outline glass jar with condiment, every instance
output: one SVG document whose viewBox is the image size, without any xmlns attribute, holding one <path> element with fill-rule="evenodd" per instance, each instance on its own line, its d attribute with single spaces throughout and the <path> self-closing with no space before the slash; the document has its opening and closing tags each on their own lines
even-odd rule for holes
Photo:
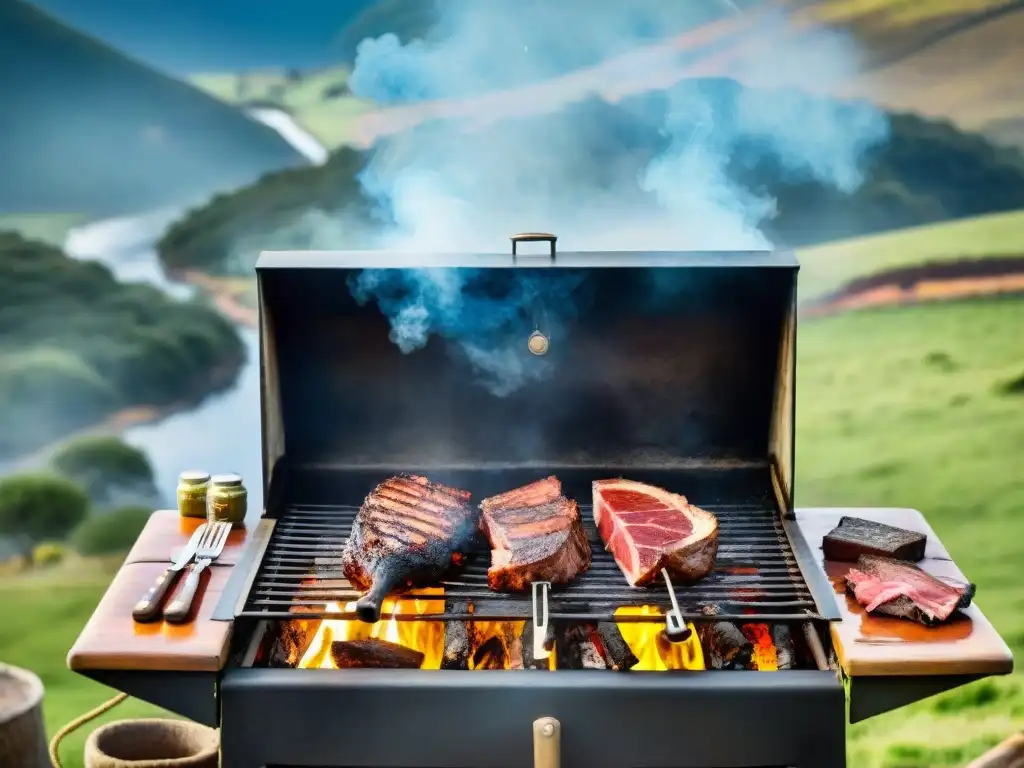
<svg viewBox="0 0 1024 768">
<path fill-rule="evenodd" d="M 201 518 L 207 518 L 207 494 L 211 478 L 209 473 L 201 470 L 188 470 L 180 473 L 177 488 L 177 502 L 179 513 L 182 517 Z"/>
<path fill-rule="evenodd" d="M 207 493 L 207 519 L 211 522 L 228 522 L 234 525 L 242 525 L 247 511 L 247 490 L 240 475 L 232 473 L 214 475 L 211 479 L 209 489 Z"/>
</svg>

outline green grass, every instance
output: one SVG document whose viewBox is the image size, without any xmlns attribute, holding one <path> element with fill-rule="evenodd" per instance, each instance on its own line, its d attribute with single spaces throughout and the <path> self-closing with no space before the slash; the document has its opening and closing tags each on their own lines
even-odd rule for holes
<svg viewBox="0 0 1024 768">
<path fill-rule="evenodd" d="M 49 738 L 66 723 L 99 705 L 117 693 L 113 690 L 67 670 L 65 660 L 68 651 L 98 603 L 119 563 L 115 560 L 74 561 L 36 573 L 23 575 L 0 574 L 0 650 L 0 661 L 29 669 L 39 676 L 45 687 L 44 712 Z M 61 755 L 64 768 L 83 768 L 82 756 L 85 739 L 94 727 L 120 719 L 171 715 L 157 708 L 129 698 L 110 712 L 67 737 L 62 744 Z"/>
<path fill-rule="evenodd" d="M 930 262 L 946 262 L 969 258 L 981 258 L 991 255 L 1024 255 L 1024 210 L 983 216 L 867 236 L 802 250 L 797 254 L 801 264 L 799 281 L 801 301 L 812 300 L 836 290 L 851 280 L 895 268 Z"/>
<path fill-rule="evenodd" d="M 40 240 L 58 246 L 62 245 L 69 231 L 73 228 L 86 223 L 90 218 L 87 214 L 65 213 L 27 213 L 25 214 L 0 214 L 0 230 L 6 230 L 15 231 L 30 239 Z"/>
<path fill-rule="evenodd" d="M 190 82 L 215 97 L 232 104 L 254 101 L 264 101 L 279 105 L 293 116 L 297 122 L 330 149 L 342 146 L 351 138 L 351 123 L 354 118 L 372 108 L 372 104 L 347 94 L 332 98 L 325 95 L 331 88 L 347 87 L 348 68 L 337 66 L 304 73 L 297 77 L 289 77 L 286 72 L 277 70 L 258 71 L 245 74 L 229 73 L 201 73 L 190 76 Z"/>
</svg>

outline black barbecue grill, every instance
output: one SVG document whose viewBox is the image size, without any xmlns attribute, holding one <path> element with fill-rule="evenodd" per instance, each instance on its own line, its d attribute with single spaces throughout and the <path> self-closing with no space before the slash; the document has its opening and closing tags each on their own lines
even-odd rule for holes
<svg viewBox="0 0 1024 768">
<path fill-rule="evenodd" d="M 840 768 L 845 764 L 846 697 L 830 646 L 827 622 L 839 618 L 834 591 L 793 521 L 793 448 L 797 261 L 789 253 L 556 253 L 552 237 L 543 255 L 292 252 L 263 253 L 257 265 L 259 287 L 264 510 L 217 607 L 215 619 L 233 622 L 233 647 L 226 669 L 215 675 L 93 675 L 180 713 L 220 727 L 223 767 L 522 768 L 533 760 L 531 729 L 561 723 L 561 765 L 571 768 L 763 768 L 785 766 Z M 344 606 L 359 597 L 341 576 L 339 554 L 361 501 L 381 480 L 407 471 L 486 497 L 553 474 L 581 508 L 594 554 L 592 567 L 565 588 L 544 592 L 552 623 L 665 619 L 657 616 L 616 616 L 623 606 L 655 606 L 667 615 L 673 599 L 665 583 L 632 590 L 596 537 L 589 512 L 592 480 L 621 476 L 679 492 L 720 519 L 720 545 L 715 572 L 697 583 L 673 585 L 681 613 L 691 621 L 786 623 L 802 643 L 804 663 L 786 671 L 703 671 L 336 669 L 277 668 L 266 662 L 268 645 L 289 620 L 351 619 Z M 448 622 L 533 619 L 537 642 L 537 594 L 496 594 L 486 588 L 489 553 L 483 547 L 443 582 L 444 612 L 427 615 Z M 400 608 L 394 615 L 402 621 L 421 618 Z"/>
<path fill-rule="evenodd" d="M 530 765 L 533 742 L 520 731 L 546 715 L 561 721 L 562 765 L 661 768 L 764 766 L 841 766 L 845 759 L 845 700 L 842 683 L 829 662 L 826 622 L 838 618 L 834 592 L 792 522 L 796 260 L 788 253 L 557 253 L 551 239 L 546 254 L 264 253 L 259 262 L 265 514 L 217 609 L 217 618 L 236 622 L 237 652 L 219 686 L 224 766 L 231 768 L 264 765 L 494 768 Z M 679 492 L 720 519 L 720 547 L 715 573 L 693 585 L 673 585 L 682 616 L 698 623 L 709 619 L 790 624 L 815 649 L 810 666 L 773 674 L 753 671 L 701 672 L 338 670 L 268 668 L 258 660 L 277 623 L 297 619 L 358 619 L 345 607 L 359 596 L 342 578 L 339 555 L 361 501 L 378 482 L 407 471 L 487 497 L 554 473 L 581 508 L 594 554 L 591 568 L 566 587 L 548 592 L 545 622 L 665 621 L 656 614 L 615 616 L 622 606 L 655 606 L 666 614 L 673 602 L 666 584 L 631 589 L 592 528 L 589 504 L 593 479 L 622 476 Z M 414 590 L 394 598 L 444 600 L 444 613 L 428 612 L 430 621 L 538 620 L 537 594 L 497 594 L 485 585 L 490 553 L 483 547 L 428 597 Z M 417 621 L 406 602 L 387 617 Z"/>
</svg>

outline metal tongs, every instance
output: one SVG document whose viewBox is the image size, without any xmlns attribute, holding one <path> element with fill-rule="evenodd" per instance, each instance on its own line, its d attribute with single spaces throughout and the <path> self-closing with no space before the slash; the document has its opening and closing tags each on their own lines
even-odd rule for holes
<svg viewBox="0 0 1024 768">
<path fill-rule="evenodd" d="M 692 635 L 692 631 L 687 624 L 681 612 L 673 586 L 667 569 L 663 568 L 661 572 L 673 607 L 665 614 L 666 624 L 666 636 L 669 641 L 674 643 L 686 641 Z"/>
<path fill-rule="evenodd" d="M 533 659 L 542 660 L 549 657 L 554 647 L 554 638 L 553 627 L 549 626 L 548 596 L 551 586 L 551 582 L 534 582 L 531 586 L 532 591 L 533 651 Z"/>
</svg>

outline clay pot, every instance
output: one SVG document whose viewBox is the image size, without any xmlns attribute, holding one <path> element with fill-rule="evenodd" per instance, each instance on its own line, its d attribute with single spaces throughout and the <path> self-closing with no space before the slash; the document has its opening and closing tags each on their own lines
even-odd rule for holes
<svg viewBox="0 0 1024 768">
<path fill-rule="evenodd" d="M 45 732 L 41 708 L 44 692 L 42 684 L 37 676 L 26 670 L 0 663 L 0 766 L 17 766 L 21 768 L 49 768 L 50 764 L 47 753 Z"/>
<path fill-rule="evenodd" d="M 217 731 L 196 723 L 165 719 L 137 719 L 118 721 L 98 728 L 89 737 L 86 743 L 84 760 L 85 768 L 218 768 L 219 740 Z"/>
</svg>

